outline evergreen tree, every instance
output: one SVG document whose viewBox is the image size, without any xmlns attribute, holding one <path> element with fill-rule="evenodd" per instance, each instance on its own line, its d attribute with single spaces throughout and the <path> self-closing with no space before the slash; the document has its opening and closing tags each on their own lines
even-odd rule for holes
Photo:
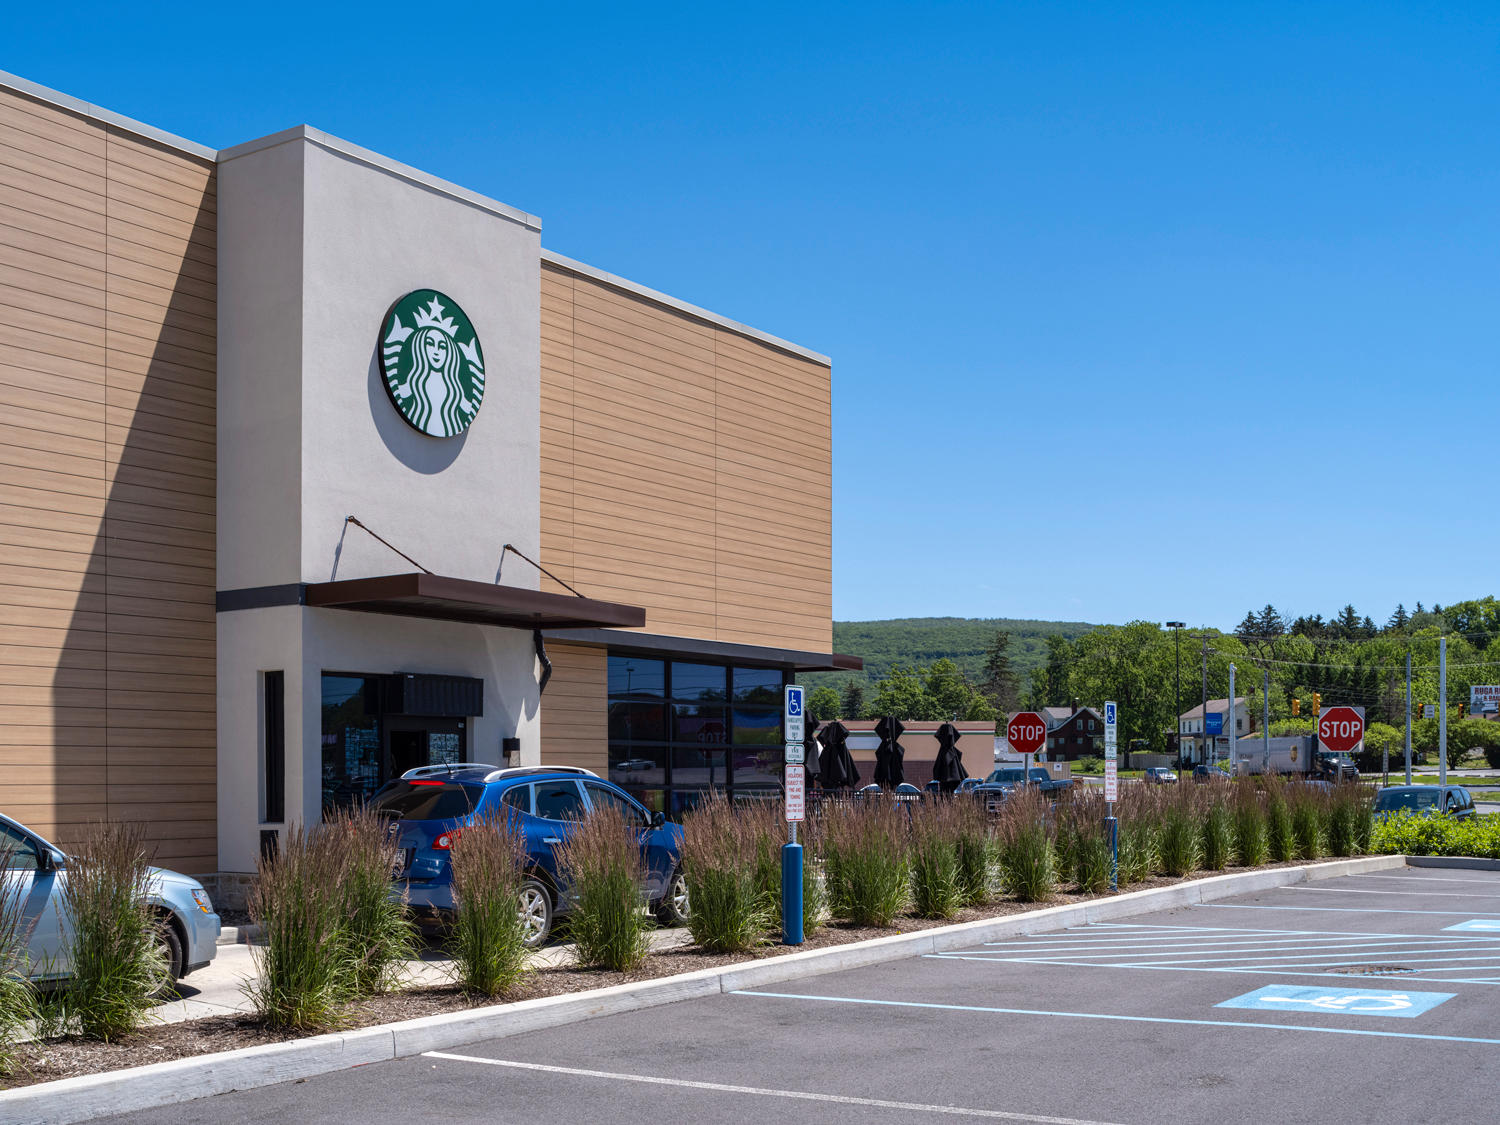
<svg viewBox="0 0 1500 1125">
<path fill-rule="evenodd" d="M 1235 630 L 1236 634 L 1243 638 L 1260 636 L 1259 618 L 1254 611 L 1248 611 L 1245 617 Z"/>
<path fill-rule="evenodd" d="M 842 694 L 841 717 L 847 719 L 860 719 L 864 717 L 865 701 L 864 685 L 860 681 L 850 680 L 846 685 Z"/>
<path fill-rule="evenodd" d="M 1398 603 L 1398 605 L 1388 621 L 1385 631 L 1392 632 L 1401 632 L 1405 630 L 1410 621 L 1410 617 L 1405 610 L 1403 604 Z M 1419 603 L 1418 603 L 1418 612 L 1422 611 Z"/>
<path fill-rule="evenodd" d="M 1361 635 L 1361 619 L 1357 612 L 1351 604 L 1346 604 L 1333 623 L 1335 634 L 1341 639 L 1355 639 Z"/>
<path fill-rule="evenodd" d="M 1425 611 L 1422 604 L 1419 600 L 1415 605 L 1414 614 L 1417 615 L 1423 614 Z"/>
<path fill-rule="evenodd" d="M 1280 636 L 1286 632 L 1286 624 L 1284 619 L 1272 605 L 1268 603 L 1256 618 L 1256 630 L 1261 637 L 1273 637 Z"/>
<path fill-rule="evenodd" d="M 1375 637 L 1378 631 L 1371 617 L 1367 615 L 1363 617 L 1360 626 L 1360 635 L 1366 639 Z"/>
<path fill-rule="evenodd" d="M 1016 709 L 1020 693 L 1019 682 L 1009 658 L 1010 638 L 1008 631 L 998 630 L 987 651 L 981 682 L 982 691 L 996 709 L 1007 714 Z"/>
</svg>

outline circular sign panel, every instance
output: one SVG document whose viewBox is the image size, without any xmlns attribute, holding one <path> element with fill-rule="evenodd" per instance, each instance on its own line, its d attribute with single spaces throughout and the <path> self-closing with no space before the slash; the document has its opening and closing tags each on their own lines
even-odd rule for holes
<svg viewBox="0 0 1500 1125">
<path fill-rule="evenodd" d="M 381 366 L 387 391 L 398 412 L 414 429 L 434 437 L 449 437 L 464 433 L 477 415 L 485 390 L 484 359 L 477 334 L 463 310 L 449 297 L 432 289 L 421 289 L 408 293 L 393 304 L 382 324 L 380 344 Z"/>
</svg>

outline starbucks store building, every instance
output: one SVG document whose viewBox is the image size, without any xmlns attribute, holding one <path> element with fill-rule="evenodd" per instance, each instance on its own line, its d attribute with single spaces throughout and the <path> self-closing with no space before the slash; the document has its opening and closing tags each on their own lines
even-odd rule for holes
<svg viewBox="0 0 1500 1125">
<path fill-rule="evenodd" d="M 797 671 L 859 665 L 831 653 L 830 362 L 820 354 L 542 248 L 539 218 L 305 126 L 217 152 L 12 76 L 0 75 L 0 363 L 7 403 L 0 429 L 0 810 L 65 844 L 92 820 L 145 823 L 163 865 L 212 878 L 228 900 L 280 832 L 360 799 L 411 766 L 459 761 L 586 766 L 674 818 L 711 791 L 749 799 L 780 794 L 780 688 Z"/>
</svg>

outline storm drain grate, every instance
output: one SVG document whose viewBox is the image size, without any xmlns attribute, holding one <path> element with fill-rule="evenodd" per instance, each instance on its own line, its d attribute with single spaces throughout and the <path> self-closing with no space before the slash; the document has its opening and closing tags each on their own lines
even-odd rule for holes
<svg viewBox="0 0 1500 1125">
<path fill-rule="evenodd" d="M 1328 972 L 1341 975 L 1368 976 L 1386 976 L 1413 973 L 1417 971 L 1413 968 L 1393 965 L 1362 965 L 1348 966 L 1331 967 Z"/>
</svg>

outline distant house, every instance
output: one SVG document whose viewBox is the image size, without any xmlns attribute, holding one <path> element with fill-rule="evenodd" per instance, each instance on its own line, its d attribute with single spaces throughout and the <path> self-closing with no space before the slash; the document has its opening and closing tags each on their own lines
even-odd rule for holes
<svg viewBox="0 0 1500 1125">
<path fill-rule="evenodd" d="M 1102 715 L 1090 707 L 1045 707 L 1041 712 L 1048 728 L 1046 750 L 1048 759 L 1072 761 L 1082 757 L 1102 755 L 1104 728 Z"/>
<path fill-rule="evenodd" d="M 1196 764 L 1213 761 L 1228 754 L 1230 733 L 1229 702 L 1226 697 L 1207 701 L 1208 728 L 1205 732 L 1204 708 L 1201 704 L 1179 716 L 1179 752 L 1181 757 Z M 1233 726 L 1236 739 L 1244 737 L 1254 731 L 1252 716 L 1246 704 L 1246 696 L 1235 697 Z"/>
</svg>

